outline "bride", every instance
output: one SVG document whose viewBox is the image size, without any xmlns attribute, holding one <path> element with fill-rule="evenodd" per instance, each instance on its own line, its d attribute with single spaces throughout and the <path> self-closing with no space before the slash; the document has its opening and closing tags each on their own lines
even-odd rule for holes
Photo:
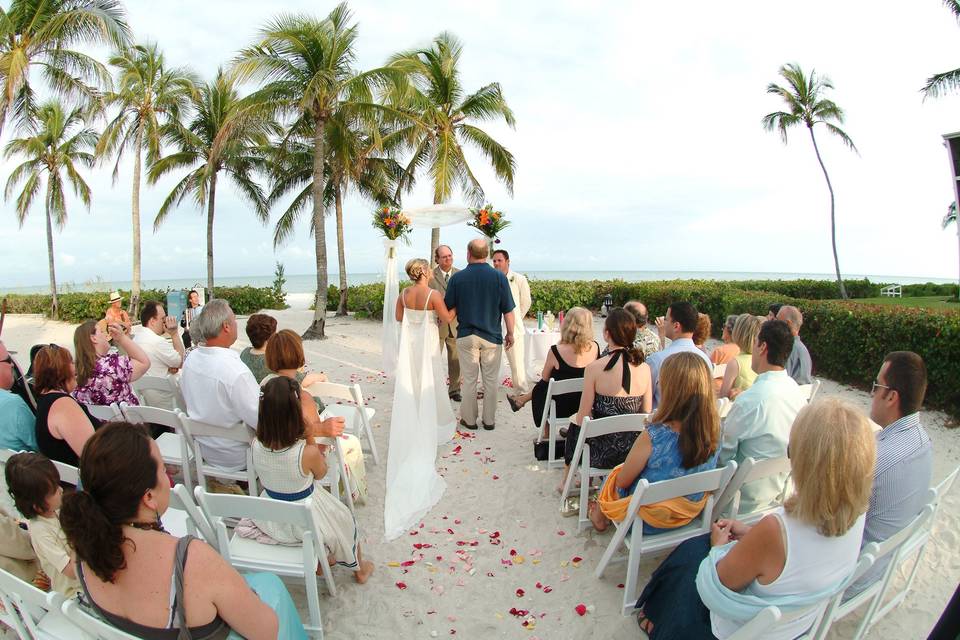
<svg viewBox="0 0 960 640">
<path fill-rule="evenodd" d="M 445 306 L 442 296 L 428 287 L 429 265 L 424 259 L 412 259 L 406 265 L 406 273 L 415 284 L 401 293 L 396 306 L 396 318 L 401 325 L 388 453 L 384 515 L 386 540 L 390 540 L 401 535 L 418 522 L 441 498 L 446 486 L 445 481 L 436 471 L 435 462 L 438 443 L 445 443 L 453 438 L 456 424 L 443 376 L 437 321 L 449 323 L 454 315 Z"/>
</svg>

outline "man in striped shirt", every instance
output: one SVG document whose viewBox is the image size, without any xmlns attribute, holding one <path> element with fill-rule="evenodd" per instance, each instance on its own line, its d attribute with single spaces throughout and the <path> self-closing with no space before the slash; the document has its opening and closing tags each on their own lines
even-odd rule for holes
<svg viewBox="0 0 960 640">
<path fill-rule="evenodd" d="M 920 424 L 919 412 L 925 395 L 927 380 L 925 364 L 918 354 L 907 351 L 895 351 L 886 356 L 872 389 L 871 419 L 884 428 L 877 434 L 877 457 L 873 488 L 866 517 L 863 544 L 882 541 L 895 534 L 916 517 L 925 505 L 932 478 L 932 446 L 929 436 Z M 879 578 L 889 561 L 889 556 L 880 561 L 847 591 L 847 597 L 854 595 Z"/>
</svg>

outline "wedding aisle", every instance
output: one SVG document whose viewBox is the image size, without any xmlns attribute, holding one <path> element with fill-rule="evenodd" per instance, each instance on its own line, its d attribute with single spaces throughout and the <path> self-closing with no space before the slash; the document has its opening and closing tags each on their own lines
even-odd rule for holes
<svg viewBox="0 0 960 640">
<path fill-rule="evenodd" d="M 560 517 L 555 489 L 560 480 L 560 470 L 544 471 L 533 462 L 532 444 L 535 434 L 529 409 L 513 414 L 501 395 L 494 432 L 471 432 L 443 447 L 437 463 L 449 486 L 441 501 L 417 529 L 389 543 L 383 543 L 383 503 L 392 383 L 381 374 L 380 323 L 369 321 L 328 317 L 327 340 L 304 343 L 308 364 L 338 382 L 359 382 L 370 405 L 376 409 L 374 435 L 383 460 L 378 467 L 367 457 L 369 499 L 356 510 L 365 540 L 364 551 L 377 568 L 367 585 L 356 585 L 347 571 L 335 571 L 339 594 L 336 598 L 321 595 L 321 607 L 327 639 L 456 637 L 465 638 L 635 638 L 640 635 L 634 618 L 619 614 L 625 565 L 613 565 L 599 581 L 592 574 L 611 534 L 576 533 L 576 519 Z M 942 507 L 914 589 L 904 604 L 876 627 L 871 637 L 925 637 L 960 579 L 960 488 L 955 488 Z M 25 353 L 33 342 L 71 343 L 72 326 L 29 316 L 10 316 L 2 336 L 9 347 Z M 936 481 L 960 461 L 959 432 L 946 430 L 944 414 L 924 412 L 923 419 L 934 444 Z M 289 310 L 275 313 L 280 327 L 304 331 L 313 313 Z M 820 395 L 841 395 L 867 408 L 869 399 L 866 393 L 825 381 Z M 836 624 L 830 638 L 851 638 L 859 615 Z M 641 564 L 640 581 L 644 583 L 661 558 L 652 558 Z M 289 587 L 305 618 L 307 613 L 302 585 Z M 587 609 L 582 617 L 576 609 L 580 603 Z M 246 346 L 245 336 L 234 348 Z"/>
</svg>

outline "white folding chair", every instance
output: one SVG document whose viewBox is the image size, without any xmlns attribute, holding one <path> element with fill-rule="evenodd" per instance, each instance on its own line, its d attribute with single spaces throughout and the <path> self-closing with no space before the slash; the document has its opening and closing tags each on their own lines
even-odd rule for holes
<svg viewBox="0 0 960 640">
<path fill-rule="evenodd" d="M 729 398 L 723 397 L 725 398 L 717 398 L 717 407 L 718 415 L 721 419 L 725 418 L 730 411 L 732 407 L 732 403 Z"/>
<path fill-rule="evenodd" d="M 716 379 L 718 378 L 722 379 L 724 377 L 727 366 L 727 364 L 714 364 L 712 372 L 712 378 Z"/>
<path fill-rule="evenodd" d="M 321 569 L 329 595 L 336 596 L 336 587 L 327 560 L 322 536 L 315 528 L 309 505 L 266 498 L 207 493 L 199 486 L 194 492 L 201 509 L 216 530 L 221 555 L 236 569 L 271 572 L 279 576 L 301 578 L 305 584 L 311 623 L 307 630 L 322 638 L 323 634 L 319 603 L 317 567 Z M 246 518 L 296 525 L 304 530 L 302 545 L 269 545 L 235 535 L 230 538 L 224 518 Z"/>
<path fill-rule="evenodd" d="M 347 385 L 328 382 L 318 382 L 304 389 L 314 397 L 331 398 L 354 403 L 353 405 L 340 403 L 329 404 L 325 403 L 325 411 L 334 416 L 343 417 L 345 421 L 345 431 L 357 436 L 362 442 L 365 438 L 375 464 L 380 465 L 380 459 L 376 447 L 370 422 L 375 415 L 375 409 L 366 405 L 361 388 L 357 383 Z"/>
<path fill-rule="evenodd" d="M 92 638 L 99 640 L 138 640 L 138 637 L 115 628 L 104 621 L 88 612 L 85 608 L 81 607 L 76 599 L 71 599 L 63 602 L 61 609 L 63 615 L 70 620 L 75 627 L 81 629 Z"/>
<path fill-rule="evenodd" d="M 930 494 L 931 501 L 916 518 L 894 535 L 879 543 L 870 543 L 863 548 L 862 554 L 871 556 L 874 563 L 889 556 L 889 563 L 877 580 L 846 601 L 842 601 L 843 592 L 833 599 L 825 612 L 816 635 L 817 640 L 824 638 L 833 622 L 844 617 L 869 602 L 867 611 L 860 623 L 854 636 L 854 640 L 864 637 L 869 630 L 892 606 L 880 609 L 894 574 L 902 562 L 910 553 L 909 542 L 931 522 L 935 509 L 932 503 L 935 491 L 931 489 Z M 861 570 L 859 566 L 854 579 L 860 578 L 870 566 Z M 852 583 L 850 579 L 843 590 Z"/>
<path fill-rule="evenodd" d="M 86 635 L 61 613 L 61 608 L 64 598 L 62 594 L 52 591 L 47 593 L 3 570 L 0 570 L 0 600 L 6 610 L 1 620 L 13 628 L 21 640 L 68 640 L 78 638 L 91 640 L 90 636 Z"/>
<path fill-rule="evenodd" d="M 821 380 L 814 378 L 810 384 L 800 385 L 799 388 L 803 394 L 807 396 L 808 403 L 812 402 L 818 391 L 821 385 Z"/>
<path fill-rule="evenodd" d="M 602 481 L 612 470 L 590 467 L 590 446 L 586 439 L 619 432 L 643 432 L 649 419 L 649 414 L 626 414 L 597 419 L 584 418 L 561 496 L 560 506 L 562 510 L 570 490 L 574 475 L 578 473 L 580 480 L 580 502 L 577 528 L 578 532 L 590 522 L 587 511 L 591 481 L 595 480 Z"/>
<path fill-rule="evenodd" d="M 330 446 L 333 459 L 328 465 L 328 473 L 322 478 L 314 479 L 320 484 L 329 488 L 332 494 L 336 496 L 354 512 L 354 505 L 349 474 L 346 467 L 345 456 L 340 438 L 331 437 L 317 439 L 318 444 L 325 444 Z M 342 480 L 342 492 L 341 489 L 341 478 Z"/>
<path fill-rule="evenodd" d="M 21 382 L 24 393 L 25 399 L 33 412 L 36 412 L 37 404 L 32 384 L 33 380 L 27 377 L 25 373 L 27 369 L 22 368 L 12 352 L 8 351 L 8 356 L 10 357 L 14 375 L 14 381 L 15 385 L 13 391 L 17 391 L 17 381 Z"/>
<path fill-rule="evenodd" d="M 79 486 L 80 482 L 79 475 L 79 469 L 71 465 L 58 461 L 54 460 L 52 461 L 58 472 L 61 482 L 75 486 L 73 487 Z"/>
<path fill-rule="evenodd" d="M 779 608 L 775 606 L 768 606 L 762 610 L 753 618 L 742 626 L 732 635 L 727 638 L 727 640 L 757 640 L 764 637 L 770 631 L 771 631 L 780 620 L 782 616 Z"/>
<path fill-rule="evenodd" d="M 257 486 L 256 475 L 253 467 L 252 456 L 249 446 L 255 436 L 254 431 L 243 422 L 239 422 L 227 427 L 213 425 L 194 420 L 182 413 L 178 412 L 183 429 L 182 434 L 191 450 L 196 472 L 197 486 L 206 487 L 206 476 L 237 481 L 246 481 L 248 485 L 248 493 L 252 496 L 257 496 Z M 209 464 L 204 461 L 199 440 L 202 437 L 206 437 L 239 442 L 246 444 L 246 469 L 239 471 L 229 471 Z"/>
<path fill-rule="evenodd" d="M 613 522 L 616 530 L 595 571 L 596 578 L 600 578 L 609 563 L 627 560 L 627 577 L 624 588 L 623 614 L 627 616 L 633 608 L 639 596 L 639 566 L 642 556 L 671 548 L 688 539 L 710 532 L 715 495 L 721 493 L 736 471 L 737 463 L 731 460 L 723 467 L 668 480 L 652 483 L 640 479 L 622 522 Z M 644 536 L 643 523 L 638 517 L 639 507 L 691 494 L 709 493 L 705 506 L 698 516 L 688 524 L 670 531 Z M 614 558 L 622 543 L 628 547 L 629 555 Z"/>
<path fill-rule="evenodd" d="M 571 393 L 583 393 L 583 378 L 577 378 L 562 380 L 555 380 L 551 378 L 548 382 L 546 397 L 537 438 L 537 442 L 542 442 L 544 433 L 549 425 L 548 458 L 546 462 L 546 469 L 555 466 L 563 466 L 563 460 L 556 458 L 556 441 L 559 436 L 558 432 L 562 424 L 568 422 L 572 416 L 558 416 L 555 396 Z"/>
<path fill-rule="evenodd" d="M 162 458 L 165 463 L 181 467 L 184 482 L 189 493 L 193 488 L 192 474 L 190 467 L 193 460 L 185 433 L 181 415 L 175 411 L 149 406 L 135 406 L 121 403 L 120 407 L 128 422 L 148 424 L 156 424 L 173 429 L 174 433 L 162 433 L 156 440 Z"/>
<path fill-rule="evenodd" d="M 145 375 L 130 384 L 140 402 L 140 406 L 151 406 L 171 410 L 178 409 L 186 413 L 186 405 L 174 375 L 160 376 Z M 158 404 L 151 404 L 150 400 L 157 400 L 156 394 L 150 392 L 156 392 L 167 396 L 172 399 L 172 406 L 165 406 Z"/>
<path fill-rule="evenodd" d="M 789 484 L 788 479 L 791 469 L 789 459 L 785 457 L 757 460 L 749 456 L 739 466 L 736 473 L 716 500 L 712 520 L 720 518 L 733 518 L 749 524 L 759 521 L 766 515 L 780 507 L 785 500 Z M 744 514 L 740 513 L 740 497 L 743 486 L 749 482 L 781 475 L 783 481 L 781 490 L 772 505 Z"/>
<path fill-rule="evenodd" d="M 91 416 L 101 421 L 106 422 L 125 419 L 117 403 L 113 403 L 108 405 L 86 405 L 86 407 Z"/>
</svg>

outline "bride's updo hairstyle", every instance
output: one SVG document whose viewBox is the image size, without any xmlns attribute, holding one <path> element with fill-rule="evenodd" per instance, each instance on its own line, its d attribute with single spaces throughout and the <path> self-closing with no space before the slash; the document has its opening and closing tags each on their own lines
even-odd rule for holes
<svg viewBox="0 0 960 640">
<path fill-rule="evenodd" d="M 416 282 L 420 280 L 420 278 L 428 276 L 430 271 L 429 268 L 429 264 L 425 259 L 419 258 L 415 258 L 408 261 L 405 266 L 406 273 L 412 282 Z"/>
<path fill-rule="evenodd" d="M 118 571 L 126 568 L 122 546 L 127 540 L 121 526 L 136 519 L 141 501 L 146 493 L 157 486 L 158 474 L 157 462 L 151 455 L 150 436 L 143 425 L 124 422 L 111 422 L 98 429 L 85 444 L 80 460 L 80 476 L 82 489 L 64 496 L 60 514 L 60 523 L 69 544 L 74 550 L 78 559 L 85 563 L 102 581 L 112 583 Z"/>
</svg>

